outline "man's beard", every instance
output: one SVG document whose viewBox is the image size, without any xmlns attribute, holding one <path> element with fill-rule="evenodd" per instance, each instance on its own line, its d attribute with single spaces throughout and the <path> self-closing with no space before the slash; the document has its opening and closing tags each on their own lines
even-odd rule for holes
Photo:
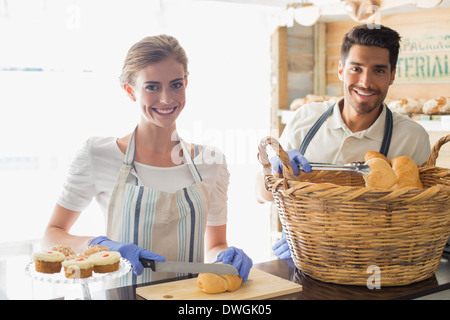
<svg viewBox="0 0 450 320">
<path fill-rule="evenodd" d="M 380 90 L 370 89 L 363 89 L 359 87 L 353 85 L 349 87 L 347 94 L 349 95 L 348 101 L 352 107 L 357 113 L 362 114 L 368 114 L 382 105 L 386 96 L 387 92 L 383 94 Z M 356 101 L 354 95 L 358 95 L 355 90 L 368 93 L 372 93 L 378 96 L 375 102 L 363 101 Z"/>
</svg>

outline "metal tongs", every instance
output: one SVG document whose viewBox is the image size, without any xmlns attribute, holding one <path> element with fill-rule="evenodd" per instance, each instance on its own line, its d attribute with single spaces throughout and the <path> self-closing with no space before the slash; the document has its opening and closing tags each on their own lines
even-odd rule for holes
<svg viewBox="0 0 450 320">
<path fill-rule="evenodd" d="M 326 163 L 312 163 L 314 162 L 310 163 L 312 171 L 313 170 L 318 170 L 339 171 L 345 171 L 359 173 L 364 175 L 369 173 L 370 171 L 370 167 L 362 162 L 354 162 L 347 164 L 343 165 L 339 165 Z M 303 171 L 303 167 L 299 164 L 298 165 L 299 169 Z"/>
</svg>

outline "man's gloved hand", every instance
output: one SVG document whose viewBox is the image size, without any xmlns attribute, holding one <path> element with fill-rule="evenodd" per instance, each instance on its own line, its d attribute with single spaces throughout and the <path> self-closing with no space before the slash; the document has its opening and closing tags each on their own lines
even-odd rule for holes
<svg viewBox="0 0 450 320">
<path fill-rule="evenodd" d="M 100 236 L 93 239 L 88 245 L 100 245 L 108 247 L 112 251 L 116 251 L 120 252 L 121 256 L 126 259 L 130 262 L 133 268 L 133 272 L 137 275 L 141 275 L 143 271 L 143 266 L 139 260 L 140 257 L 153 260 L 160 262 L 166 261 L 164 257 L 146 250 L 140 247 L 133 243 L 126 243 L 113 241 L 108 238 L 104 236 Z"/>
<path fill-rule="evenodd" d="M 239 277 L 243 278 L 243 282 L 247 281 L 250 270 L 253 264 L 252 259 L 245 254 L 242 249 L 237 248 L 233 247 L 228 247 L 227 249 L 219 253 L 215 262 L 220 262 L 220 261 L 224 264 L 228 264 L 231 262 L 234 267 L 239 271 Z"/>
<path fill-rule="evenodd" d="M 300 172 L 297 164 L 300 164 L 302 167 L 304 172 L 308 173 L 311 172 L 311 167 L 309 163 L 305 157 L 297 150 L 295 149 L 291 149 L 293 150 L 286 151 L 289 157 L 293 171 L 294 175 L 298 175 Z M 272 172 L 275 173 L 282 173 L 283 171 L 283 165 L 277 155 L 275 155 L 269 160 L 272 165 Z"/>
<path fill-rule="evenodd" d="M 289 258 L 291 257 L 291 253 L 286 238 L 283 236 L 280 240 L 275 243 L 272 248 L 273 250 L 275 255 L 280 259 Z"/>
</svg>

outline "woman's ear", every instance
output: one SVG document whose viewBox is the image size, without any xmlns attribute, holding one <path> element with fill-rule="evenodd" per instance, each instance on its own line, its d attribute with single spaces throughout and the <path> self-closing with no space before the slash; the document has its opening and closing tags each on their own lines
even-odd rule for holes
<svg viewBox="0 0 450 320">
<path fill-rule="evenodd" d="M 127 83 L 128 84 L 124 84 L 123 87 L 130 99 L 134 102 L 136 101 L 136 98 L 135 97 L 133 88 Z"/>
</svg>

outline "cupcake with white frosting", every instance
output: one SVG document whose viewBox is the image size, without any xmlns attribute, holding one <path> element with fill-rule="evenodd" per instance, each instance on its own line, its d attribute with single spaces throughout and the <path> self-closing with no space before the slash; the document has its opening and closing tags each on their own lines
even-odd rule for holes
<svg viewBox="0 0 450 320">
<path fill-rule="evenodd" d="M 75 279 L 80 278 L 86 278 L 91 277 L 94 269 L 94 265 L 92 261 L 88 259 L 82 258 L 78 258 L 71 260 L 67 260 L 61 263 L 64 268 L 65 276 L 67 278 Z"/>
<path fill-rule="evenodd" d="M 117 271 L 119 267 L 121 255 L 118 251 L 104 251 L 102 252 L 95 253 L 89 256 L 89 260 L 91 260 L 94 264 L 94 272 L 99 273 L 107 273 Z"/>
<path fill-rule="evenodd" d="M 62 263 L 65 259 L 65 255 L 61 252 L 50 250 L 41 251 L 34 253 L 33 257 L 35 264 L 35 268 L 37 272 L 52 274 L 53 273 L 58 273 L 61 271 Z"/>
</svg>

